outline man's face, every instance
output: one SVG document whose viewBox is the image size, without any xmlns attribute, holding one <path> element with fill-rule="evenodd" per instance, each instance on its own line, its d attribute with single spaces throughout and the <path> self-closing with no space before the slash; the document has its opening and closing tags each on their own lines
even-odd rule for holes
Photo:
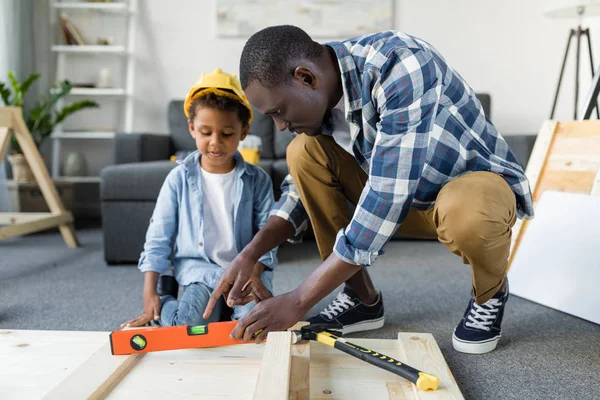
<svg viewBox="0 0 600 400">
<path fill-rule="evenodd" d="M 323 120 L 327 107 L 327 99 L 322 90 L 315 89 L 311 84 L 299 79 L 294 78 L 290 83 L 272 88 L 266 88 L 257 81 L 253 81 L 245 90 L 248 99 L 252 105 L 262 113 L 273 118 L 274 123 L 280 131 L 287 129 L 296 133 L 303 133 L 310 136 L 320 135 Z"/>
</svg>

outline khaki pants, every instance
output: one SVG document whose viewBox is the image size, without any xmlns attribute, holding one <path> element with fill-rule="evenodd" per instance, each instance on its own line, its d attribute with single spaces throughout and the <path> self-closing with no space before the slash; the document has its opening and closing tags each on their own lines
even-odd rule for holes
<svg viewBox="0 0 600 400">
<path fill-rule="evenodd" d="M 511 231 L 516 219 L 516 198 L 510 187 L 502 177 L 492 172 L 471 172 L 454 179 L 443 187 L 437 197 L 434 207 L 427 211 L 411 210 L 397 232 L 405 237 L 437 239 L 472 268 L 472 281 L 475 299 L 480 305 L 490 299 L 502 285 L 506 275 L 511 241 Z M 337 232 L 348 225 L 351 219 L 348 209 L 348 201 L 357 204 L 368 177 L 353 157 L 341 148 L 332 137 L 321 135 L 314 137 L 299 134 L 287 147 L 287 160 L 290 171 L 312 224 L 319 251 L 323 261 L 332 253 Z"/>
</svg>

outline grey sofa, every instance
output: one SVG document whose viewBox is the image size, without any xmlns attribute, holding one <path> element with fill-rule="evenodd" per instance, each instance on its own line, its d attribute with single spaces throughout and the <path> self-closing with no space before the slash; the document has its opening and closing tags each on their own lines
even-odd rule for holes
<svg viewBox="0 0 600 400">
<path fill-rule="evenodd" d="M 179 151 L 192 151 L 196 149 L 195 144 L 188 131 L 187 121 L 183 111 L 183 101 L 175 99 L 168 104 L 168 117 L 169 135 L 141 133 L 117 133 L 114 143 L 116 165 L 108 166 L 101 171 L 101 185 L 100 190 L 102 219 L 104 238 L 104 254 L 107 264 L 136 263 L 142 250 L 149 219 L 152 213 L 161 186 L 166 176 L 176 163 L 169 161 L 169 157 Z M 287 146 L 292 139 L 290 131 L 278 132 L 271 118 L 255 112 L 255 117 L 251 125 L 250 134 L 260 136 L 263 144 L 260 165 L 272 178 L 276 200 L 280 195 L 280 184 L 288 172 L 285 156 Z M 507 141 L 522 164 L 526 166 L 536 135 L 525 136 L 508 136 Z M 490 116 L 491 98 L 486 94 L 477 94 L 486 112 Z"/>
</svg>

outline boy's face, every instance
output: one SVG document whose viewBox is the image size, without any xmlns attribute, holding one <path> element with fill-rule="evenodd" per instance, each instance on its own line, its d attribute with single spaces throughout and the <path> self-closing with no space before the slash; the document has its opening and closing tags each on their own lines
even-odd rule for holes
<svg viewBox="0 0 600 400">
<path fill-rule="evenodd" d="M 315 136 L 320 134 L 324 116 L 327 109 L 327 98 L 322 91 L 301 80 L 294 78 L 290 84 L 269 88 L 264 87 L 255 79 L 245 90 L 246 95 L 251 104 L 262 113 L 272 118 L 275 124 L 280 131 L 287 129 L 296 133 L 303 133 L 310 136 Z"/>
<path fill-rule="evenodd" d="M 202 168 L 211 173 L 226 173 L 231 171 L 235 165 L 234 155 L 240 141 L 244 139 L 248 132 L 248 126 L 243 126 L 236 112 L 227 111 L 206 107 L 201 107 L 197 111 L 193 121 L 188 120 L 190 133 L 195 140 L 197 148 L 202 154 L 201 161 Z"/>
</svg>

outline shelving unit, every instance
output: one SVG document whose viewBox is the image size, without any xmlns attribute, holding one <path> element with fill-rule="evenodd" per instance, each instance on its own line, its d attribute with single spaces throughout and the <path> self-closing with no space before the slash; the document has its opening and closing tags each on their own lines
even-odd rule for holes
<svg viewBox="0 0 600 400">
<path fill-rule="evenodd" d="M 53 137 L 56 139 L 113 139 L 115 135 L 115 132 L 88 131 L 64 131 L 60 133 L 55 133 Z"/>
<path fill-rule="evenodd" d="M 80 1 L 79 2 L 69 1 L 52 0 L 52 20 L 56 22 L 62 12 L 68 12 L 72 15 L 86 13 L 94 18 L 102 18 L 104 14 L 123 16 L 126 20 L 125 44 L 97 45 L 93 44 L 77 45 L 56 44 L 51 47 L 51 51 L 56 54 L 56 81 L 67 79 L 71 80 L 66 72 L 69 60 L 75 57 L 120 57 L 125 64 L 121 87 L 103 88 L 74 87 L 67 97 L 85 97 L 93 100 L 106 99 L 106 101 L 123 101 L 123 107 L 118 107 L 120 114 L 117 118 L 121 121 L 109 131 L 105 128 L 101 130 L 79 130 L 69 131 L 58 125 L 52 135 L 53 151 L 51 169 L 53 178 L 75 182 L 99 182 L 98 176 L 67 177 L 61 176 L 62 140 L 113 140 L 116 131 L 131 132 L 133 120 L 133 99 L 135 60 L 135 41 L 137 10 L 137 0 L 125 0 L 104 3 Z M 63 105 L 64 101 L 62 98 L 57 104 L 59 108 Z"/>
<path fill-rule="evenodd" d="M 53 7 L 58 9 L 79 10 L 96 10 L 108 12 L 127 12 L 127 4 L 119 2 L 109 3 L 95 3 L 73 2 L 58 2 L 53 5 Z"/>
<path fill-rule="evenodd" d="M 127 54 L 125 46 L 119 45 L 79 45 L 81 46 L 73 45 L 56 45 L 52 46 L 52 52 L 67 53 L 114 53 L 122 55 L 126 55 Z"/>
</svg>

